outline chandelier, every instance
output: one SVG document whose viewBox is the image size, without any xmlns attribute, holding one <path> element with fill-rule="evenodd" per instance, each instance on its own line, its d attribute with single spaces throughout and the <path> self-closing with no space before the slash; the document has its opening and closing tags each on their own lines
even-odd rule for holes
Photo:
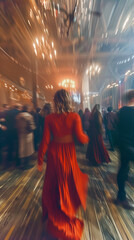
<svg viewBox="0 0 134 240">
<path fill-rule="evenodd" d="M 65 88 L 69 90 L 75 90 L 76 86 L 75 83 L 76 82 L 70 79 L 65 79 L 57 85 L 60 85 L 58 86 Z"/>
</svg>

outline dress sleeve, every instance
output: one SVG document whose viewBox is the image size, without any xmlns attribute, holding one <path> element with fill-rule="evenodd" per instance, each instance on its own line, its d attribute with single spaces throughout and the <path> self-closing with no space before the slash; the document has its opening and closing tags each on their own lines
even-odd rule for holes
<svg viewBox="0 0 134 240">
<path fill-rule="evenodd" d="M 51 137 L 50 131 L 49 120 L 47 116 L 45 119 L 44 127 L 43 136 L 41 143 L 39 147 L 38 154 L 38 166 L 42 166 L 43 164 L 43 158 L 47 150 L 48 146 L 50 142 L 50 135 Z"/>
<path fill-rule="evenodd" d="M 74 132 L 79 142 L 84 143 L 82 144 L 87 143 L 89 142 L 89 139 L 87 135 L 85 134 L 84 133 L 82 127 L 82 125 L 81 120 L 79 115 L 77 113 L 74 123 Z"/>
</svg>

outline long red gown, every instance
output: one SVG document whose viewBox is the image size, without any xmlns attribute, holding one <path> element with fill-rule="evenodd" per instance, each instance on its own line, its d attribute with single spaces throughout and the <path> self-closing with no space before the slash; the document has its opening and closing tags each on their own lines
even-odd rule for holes
<svg viewBox="0 0 134 240">
<path fill-rule="evenodd" d="M 44 183 L 42 196 L 42 200 L 43 216 L 48 215 L 48 220 L 47 227 L 52 235 L 63 240 L 80 240 L 82 235 L 83 227 L 84 226 L 83 221 L 75 217 L 76 212 L 81 205 L 82 205 L 85 210 L 86 206 L 86 201 L 88 182 L 88 176 L 81 172 L 77 163 L 75 147 L 74 142 L 60 143 L 54 140 L 50 141 L 51 135 L 53 136 L 53 139 L 61 139 L 66 138 L 67 135 L 72 136 L 75 134 L 78 140 L 82 143 L 87 143 L 89 140 L 87 136 L 83 132 L 81 123 L 81 119 L 77 113 L 72 113 L 58 114 L 54 113 L 47 116 L 45 122 L 44 132 L 42 141 L 39 149 L 38 156 L 38 164 L 40 168 L 43 163 L 43 158 L 48 148 L 47 159 L 47 166 L 46 170 Z"/>
</svg>

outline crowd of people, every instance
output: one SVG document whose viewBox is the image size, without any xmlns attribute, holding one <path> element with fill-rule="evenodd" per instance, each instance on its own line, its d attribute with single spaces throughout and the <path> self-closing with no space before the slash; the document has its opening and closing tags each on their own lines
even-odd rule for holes
<svg viewBox="0 0 134 240">
<path fill-rule="evenodd" d="M 81 109 L 77 115 L 72 107 L 70 94 L 66 90 L 62 89 L 57 91 L 54 97 L 54 112 L 52 113 L 51 105 L 48 103 L 41 109 L 32 110 L 29 106 L 23 106 L 16 104 L 11 108 L 4 104 L 0 114 L 0 159 L 5 161 L 6 167 L 10 166 L 14 163 L 16 167 L 22 168 L 26 169 L 29 165 L 29 159 L 35 151 L 38 151 L 38 162 L 37 167 L 40 172 L 43 168 L 44 156 L 47 152 L 47 164 L 42 195 L 42 201 L 43 221 L 47 221 L 47 229 L 54 237 L 62 239 L 79 240 L 81 239 L 84 224 L 82 220 L 78 219 L 75 215 L 80 206 L 86 209 L 86 203 L 88 184 L 88 178 L 87 174 L 82 173 L 77 163 L 75 147 L 75 136 L 81 144 L 87 144 L 86 158 L 89 160 L 89 164 L 95 167 L 111 161 L 107 150 L 104 144 L 104 138 L 109 141 L 109 150 L 113 151 L 118 148 L 120 155 L 120 167 L 117 175 L 118 193 L 115 203 L 127 207 L 131 205 L 127 198 L 125 188 L 125 184 L 128 177 L 130 166 L 129 168 L 130 161 L 134 161 L 134 89 L 125 94 L 126 105 L 115 113 L 110 105 L 105 112 L 104 108 L 100 112 L 100 105 L 96 104 L 91 112 L 87 107 L 84 113 Z M 2 156 L 4 147 L 7 151 L 6 157 Z"/>
<path fill-rule="evenodd" d="M 34 153 L 34 152 L 38 151 L 38 147 L 41 141 L 43 133 L 44 123 L 45 116 L 51 113 L 51 107 L 50 103 L 46 103 L 42 109 L 38 108 L 34 111 L 30 106 L 17 104 L 11 107 L 5 104 L 2 106 L 0 113 L 0 163 L 6 168 L 13 166 L 19 168 L 30 168 L 29 163 L 30 159 Z"/>
</svg>

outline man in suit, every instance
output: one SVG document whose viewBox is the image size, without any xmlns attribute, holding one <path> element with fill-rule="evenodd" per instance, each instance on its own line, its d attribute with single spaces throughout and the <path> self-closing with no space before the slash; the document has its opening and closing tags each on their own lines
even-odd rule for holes
<svg viewBox="0 0 134 240">
<path fill-rule="evenodd" d="M 126 181 L 127 181 L 130 168 L 130 161 L 134 161 L 134 90 L 130 90 L 124 95 L 124 99 L 126 103 L 125 106 L 120 109 L 118 115 L 118 127 L 119 141 L 120 161 L 120 165 L 117 177 L 118 191 L 117 200 L 116 202 L 124 207 L 134 207 L 134 203 L 129 201 L 126 196 L 125 185 Z"/>
</svg>

